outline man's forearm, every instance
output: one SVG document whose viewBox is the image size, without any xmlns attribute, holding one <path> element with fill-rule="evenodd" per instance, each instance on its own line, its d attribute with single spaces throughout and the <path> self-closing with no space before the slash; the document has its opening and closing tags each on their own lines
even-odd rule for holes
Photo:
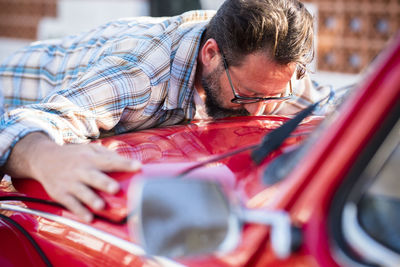
<svg viewBox="0 0 400 267">
<path fill-rule="evenodd" d="M 51 153 L 51 146 L 58 146 L 45 134 L 41 132 L 34 132 L 27 135 L 23 138 L 14 146 L 6 163 L 3 167 L 3 172 L 15 178 L 20 178 L 24 177 L 29 178 L 36 178 L 37 174 L 35 168 L 34 159 L 40 157 L 42 152 L 40 151 L 47 151 L 43 153 Z"/>
<path fill-rule="evenodd" d="M 15 145 L 2 171 L 10 175 L 15 178 L 32 178 L 40 182 L 46 191 L 53 200 L 57 201 L 86 221 L 90 221 L 94 216 L 89 212 L 88 207 L 94 210 L 99 210 L 105 207 L 104 201 L 92 190 L 95 189 L 112 194 L 116 193 L 119 189 L 119 184 L 104 173 L 117 171 L 128 172 L 137 171 L 140 167 L 140 163 L 134 160 L 125 158 L 106 148 L 95 144 L 69 144 L 61 146 L 52 141 L 48 136 L 40 132 L 35 132 L 27 135 Z"/>
</svg>

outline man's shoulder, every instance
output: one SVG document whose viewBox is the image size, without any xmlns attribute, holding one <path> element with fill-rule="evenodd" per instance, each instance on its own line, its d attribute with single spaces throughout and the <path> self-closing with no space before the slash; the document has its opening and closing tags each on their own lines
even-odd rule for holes
<svg viewBox="0 0 400 267">
<path fill-rule="evenodd" d="M 192 11 L 189 11 L 177 16 L 169 17 L 151 17 L 145 16 L 141 17 L 123 18 L 109 23 L 105 28 L 112 28 L 112 31 L 119 33 L 110 36 L 109 43 L 119 50 L 125 50 L 128 48 L 135 50 L 137 48 L 144 49 L 148 48 L 147 45 L 153 49 L 167 45 L 176 45 L 181 39 L 187 35 L 197 39 L 198 36 L 201 35 L 209 21 L 215 13 L 215 11 L 196 10 Z M 120 44 L 129 44 L 128 46 Z"/>
<path fill-rule="evenodd" d="M 107 26 L 111 25 L 114 27 L 119 25 L 122 26 L 128 26 L 134 31 L 140 29 L 140 32 L 151 30 L 162 29 L 168 28 L 170 26 L 174 26 L 178 27 L 183 26 L 187 26 L 207 23 L 215 14 L 215 10 L 191 10 L 193 11 L 188 11 L 179 15 L 167 17 L 155 17 L 147 16 L 133 17 L 129 17 L 121 18 L 117 20 L 109 22 Z"/>
<path fill-rule="evenodd" d="M 133 64 L 147 74 L 154 84 L 169 79 L 171 64 L 175 66 L 175 71 L 184 73 L 187 69 L 191 69 L 194 63 L 193 58 L 197 56 L 197 51 L 200 40 L 199 36 L 203 33 L 208 22 L 215 12 L 198 10 L 200 11 L 190 11 L 177 16 L 156 18 L 150 17 L 128 18 L 119 20 L 119 23 L 130 25 L 119 37 L 110 42 L 110 48 L 107 55 L 117 56 Z M 176 56 L 180 59 L 175 61 Z"/>
</svg>

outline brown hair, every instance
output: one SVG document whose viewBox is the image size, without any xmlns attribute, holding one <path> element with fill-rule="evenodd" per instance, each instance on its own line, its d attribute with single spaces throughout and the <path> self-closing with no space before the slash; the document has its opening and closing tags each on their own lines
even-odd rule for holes
<svg viewBox="0 0 400 267">
<path fill-rule="evenodd" d="M 215 39 L 219 47 L 223 50 L 227 60 L 230 65 L 240 65 L 242 57 L 255 52 L 267 52 L 274 61 L 280 64 L 287 64 L 294 61 L 298 64 L 297 73 L 297 77 L 300 78 L 304 75 L 306 65 L 311 62 L 314 56 L 313 37 L 313 19 L 302 3 L 296 0 L 226 0 L 211 20 L 207 27 L 204 40 L 211 38 Z"/>
</svg>

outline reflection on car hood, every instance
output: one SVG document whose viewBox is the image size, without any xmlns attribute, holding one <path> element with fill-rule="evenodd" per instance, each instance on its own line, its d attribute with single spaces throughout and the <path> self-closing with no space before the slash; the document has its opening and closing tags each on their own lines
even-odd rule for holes
<svg viewBox="0 0 400 267">
<path fill-rule="evenodd" d="M 290 118 L 279 116 L 263 116 L 261 117 L 238 117 L 206 122 L 200 121 L 185 125 L 180 125 L 156 129 L 152 129 L 129 133 L 97 140 L 95 142 L 116 151 L 123 156 L 140 160 L 143 164 L 141 171 L 134 173 L 109 173 L 113 177 L 121 183 L 121 191 L 115 195 L 100 194 L 106 199 L 107 208 L 98 214 L 114 221 L 121 221 L 127 216 L 127 195 L 129 183 L 134 179 L 157 177 L 167 177 L 176 176 L 188 168 L 212 157 L 251 145 L 258 144 L 264 135 L 286 122 Z M 238 196 L 244 204 L 267 187 L 262 181 L 260 173 L 272 160 L 291 147 L 295 146 L 305 139 L 310 132 L 321 122 L 322 118 L 314 116 L 306 119 L 283 145 L 266 158 L 260 166 L 256 166 L 251 159 L 249 150 L 197 169 L 191 172 L 185 177 L 192 178 L 211 179 L 220 182 L 230 193 Z M 20 194 L 43 199 L 50 199 L 39 184 L 31 180 L 18 181 L 13 183 Z M 258 180 L 255 175 L 260 177 Z"/>
</svg>

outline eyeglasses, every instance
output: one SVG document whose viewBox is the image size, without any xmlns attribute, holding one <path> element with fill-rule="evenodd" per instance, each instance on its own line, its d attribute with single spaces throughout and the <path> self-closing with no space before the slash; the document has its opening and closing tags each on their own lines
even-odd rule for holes
<svg viewBox="0 0 400 267">
<path fill-rule="evenodd" d="M 225 69 L 234 97 L 231 101 L 232 103 L 241 104 L 248 104 L 255 103 L 263 101 L 283 101 L 292 98 L 293 94 L 292 84 L 290 80 L 289 83 L 289 93 L 287 96 L 279 97 L 251 97 L 241 96 L 237 94 L 234 88 L 228 69 L 228 65 L 225 56 L 222 51 L 220 49 Z"/>
</svg>

